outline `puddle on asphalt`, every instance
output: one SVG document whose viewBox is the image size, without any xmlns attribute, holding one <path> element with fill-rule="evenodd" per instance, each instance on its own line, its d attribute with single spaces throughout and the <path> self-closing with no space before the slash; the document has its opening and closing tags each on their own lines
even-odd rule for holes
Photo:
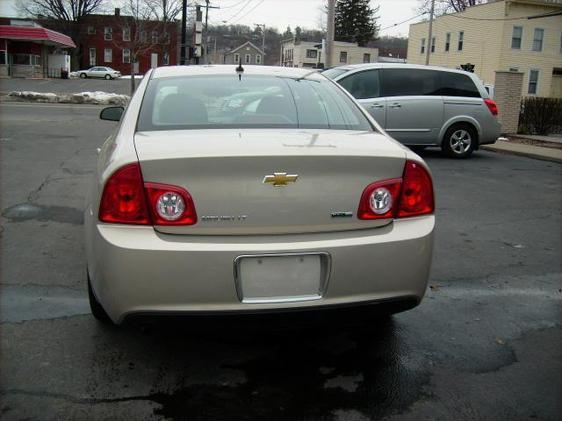
<svg viewBox="0 0 562 421">
<path fill-rule="evenodd" d="M 413 359 L 411 351 L 404 343 L 394 321 L 385 321 L 378 326 L 349 333 L 328 329 L 317 331 L 280 332 L 251 335 L 228 333 L 219 340 L 213 341 L 217 347 L 236 345 L 250 349 L 261 348 L 260 354 L 240 363 L 224 363 L 220 366 L 226 370 L 234 370 L 243 373 L 246 381 L 242 383 L 221 383 L 199 384 L 180 387 L 173 391 L 152 393 L 147 399 L 159 404 L 160 408 L 154 409 L 154 415 L 176 420 L 186 419 L 203 420 L 257 419 L 282 420 L 336 419 L 347 413 L 361 414 L 368 419 L 376 419 L 405 411 L 415 402 L 424 396 L 423 386 L 429 382 L 430 376 L 425 359 L 421 356 Z M 161 330 L 155 337 L 163 339 Z"/>
<path fill-rule="evenodd" d="M 52 206 L 43 206 L 30 203 L 22 203 L 6 209 L 2 212 L 2 216 L 14 222 L 21 222 L 29 220 L 37 220 L 43 222 L 51 221 L 54 222 L 67 223 L 79 225 L 83 224 L 83 214 L 82 210 L 70 207 Z"/>
</svg>

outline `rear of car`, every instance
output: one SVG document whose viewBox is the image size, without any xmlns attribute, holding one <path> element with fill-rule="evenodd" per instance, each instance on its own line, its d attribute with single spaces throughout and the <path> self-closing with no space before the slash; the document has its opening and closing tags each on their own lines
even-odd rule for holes
<svg viewBox="0 0 562 421">
<path fill-rule="evenodd" d="M 325 70 L 324 75 L 336 81 L 352 94 L 390 135 L 407 146 L 440 146 L 449 155 L 455 158 L 466 158 L 482 144 L 494 143 L 500 134 L 500 126 L 497 119 L 497 107 L 479 79 L 472 73 L 436 67 L 399 64 L 367 64 L 363 65 L 346 66 Z"/>
<path fill-rule="evenodd" d="M 141 314 L 259 312 L 300 310 L 395 302 L 405 309 L 417 305 L 424 295 L 430 267 L 434 224 L 433 188 L 429 171 L 420 158 L 377 131 L 372 121 L 343 90 L 320 75 L 298 70 L 247 67 L 243 75 L 236 75 L 233 66 L 209 66 L 203 70 L 179 68 L 156 69 L 145 77 L 122 119 L 119 129 L 105 144 L 99 157 L 98 172 L 85 210 L 86 247 L 93 306 L 99 305 L 113 322 L 120 323 L 128 316 Z"/>
</svg>

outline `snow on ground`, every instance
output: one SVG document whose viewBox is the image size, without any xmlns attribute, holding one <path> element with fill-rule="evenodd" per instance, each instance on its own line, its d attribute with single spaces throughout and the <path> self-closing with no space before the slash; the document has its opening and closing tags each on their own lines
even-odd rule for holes
<svg viewBox="0 0 562 421">
<path fill-rule="evenodd" d="M 109 105 L 126 105 L 130 97 L 126 95 L 99 91 L 91 92 L 85 92 L 69 94 L 44 93 L 29 91 L 13 91 L 8 94 L 8 98 L 19 100 L 39 102 L 56 103 L 90 104 Z"/>
</svg>

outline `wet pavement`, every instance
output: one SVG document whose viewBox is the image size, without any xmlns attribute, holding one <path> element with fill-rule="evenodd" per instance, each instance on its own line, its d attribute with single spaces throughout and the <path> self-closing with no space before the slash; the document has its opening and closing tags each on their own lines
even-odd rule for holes
<svg viewBox="0 0 562 421">
<path fill-rule="evenodd" d="M 83 106 L 4 104 L 0 106 L 1 154 L 0 418 L 4 420 L 117 419 L 229 420 L 236 419 L 309 420 L 403 420 L 438 419 L 481 420 L 560 419 L 562 408 L 561 251 L 562 168 L 560 164 L 481 151 L 468 161 L 452 161 L 431 150 L 424 154 L 435 178 L 438 217 L 434 263 L 428 292 L 420 307 L 387 319 L 357 311 L 305 315 L 161 320 L 115 328 L 100 326 L 89 313 L 85 285 L 80 206 L 95 164 L 95 150 L 114 126 L 96 119 L 100 108 Z"/>
</svg>

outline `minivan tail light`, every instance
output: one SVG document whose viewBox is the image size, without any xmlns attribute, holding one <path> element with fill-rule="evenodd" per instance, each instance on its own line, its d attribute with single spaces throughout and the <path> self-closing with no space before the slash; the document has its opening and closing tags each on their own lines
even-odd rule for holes
<svg viewBox="0 0 562 421">
<path fill-rule="evenodd" d="M 197 221 L 197 217 L 193 200 L 190 194 L 184 189 L 180 187 L 164 184 L 146 182 L 145 187 L 150 209 L 154 225 L 194 225 Z"/>
<path fill-rule="evenodd" d="M 100 203 L 99 214 L 99 220 L 103 222 L 142 225 L 150 225 L 151 221 L 146 204 L 145 196 L 141 171 L 138 163 L 131 163 L 115 171 L 108 180 L 105 185 Z"/>
<path fill-rule="evenodd" d="M 398 178 L 380 181 L 368 185 L 364 190 L 361 197 L 357 213 L 357 218 L 365 220 L 411 217 L 434 213 L 434 201 L 432 180 L 427 170 L 421 165 L 413 161 L 406 161 L 402 178 Z"/>
<path fill-rule="evenodd" d="M 498 108 L 496 102 L 491 99 L 484 99 L 484 101 L 486 105 L 490 111 L 492 115 L 497 116 L 498 114 Z"/>
</svg>

